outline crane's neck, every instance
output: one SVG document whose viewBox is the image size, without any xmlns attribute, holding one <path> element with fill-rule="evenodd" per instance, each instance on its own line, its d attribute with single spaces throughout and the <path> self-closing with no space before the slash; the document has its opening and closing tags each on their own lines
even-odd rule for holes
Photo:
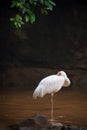
<svg viewBox="0 0 87 130">
<path fill-rule="evenodd" d="M 61 75 L 57 74 L 58 78 L 59 77 L 64 81 L 63 86 L 64 87 L 68 87 L 70 85 L 70 81 L 67 77 L 60 74 Z"/>
</svg>

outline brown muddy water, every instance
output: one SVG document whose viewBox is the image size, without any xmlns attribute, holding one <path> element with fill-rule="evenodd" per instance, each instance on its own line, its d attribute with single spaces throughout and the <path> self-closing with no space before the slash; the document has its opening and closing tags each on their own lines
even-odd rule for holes
<svg viewBox="0 0 87 130">
<path fill-rule="evenodd" d="M 46 95 L 43 99 L 39 98 L 35 100 L 32 97 L 32 95 L 33 91 L 29 90 L 18 90 L 14 89 L 16 90 L 5 90 L 0 92 L 0 121 L 4 122 L 8 124 L 13 124 L 28 118 L 36 114 L 40 114 L 45 115 L 50 119 L 50 95 Z M 58 122 L 70 124 L 87 125 L 87 96 L 86 92 L 84 92 L 76 90 L 63 90 L 62 88 L 62 90 L 54 95 L 54 117 Z"/>
</svg>

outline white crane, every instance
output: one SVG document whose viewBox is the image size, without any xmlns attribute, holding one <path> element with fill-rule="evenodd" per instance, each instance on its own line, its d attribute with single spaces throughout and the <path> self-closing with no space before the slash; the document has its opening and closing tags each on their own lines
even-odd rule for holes
<svg viewBox="0 0 87 130">
<path fill-rule="evenodd" d="M 37 97 L 41 97 L 41 98 L 45 96 L 43 95 L 50 94 L 51 94 L 51 121 L 55 120 L 53 118 L 53 97 L 54 93 L 58 92 L 62 87 L 68 87 L 70 84 L 71 83 L 69 79 L 64 71 L 59 71 L 57 74 L 48 76 L 41 80 L 34 92 L 33 94 L 33 98 L 36 99 Z"/>
</svg>

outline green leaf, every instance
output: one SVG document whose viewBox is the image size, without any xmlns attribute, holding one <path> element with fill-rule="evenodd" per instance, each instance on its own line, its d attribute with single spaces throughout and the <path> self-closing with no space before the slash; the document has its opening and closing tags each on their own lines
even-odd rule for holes
<svg viewBox="0 0 87 130">
<path fill-rule="evenodd" d="M 34 1 L 33 0 L 29 0 L 29 1 L 31 5 Z"/>
<path fill-rule="evenodd" d="M 25 17 L 24 17 L 26 22 L 29 22 L 29 15 L 25 15 Z"/>
<path fill-rule="evenodd" d="M 49 3 L 54 6 L 56 6 L 56 5 L 53 1 L 49 0 Z"/>
<path fill-rule="evenodd" d="M 24 15 L 27 11 L 27 9 L 25 8 L 24 9 L 23 7 L 22 12 Z"/>
<path fill-rule="evenodd" d="M 10 22 L 11 20 L 13 23 L 14 19 L 15 18 L 10 18 Z"/>
<path fill-rule="evenodd" d="M 12 8 L 15 6 L 16 6 L 16 1 L 12 1 L 11 9 Z"/>
<path fill-rule="evenodd" d="M 51 4 L 50 6 L 45 8 L 46 9 L 52 11 L 53 10 L 53 6 Z"/>
<path fill-rule="evenodd" d="M 22 20 L 22 17 L 18 14 L 16 14 L 16 18 L 15 16 L 16 20 Z"/>
<path fill-rule="evenodd" d="M 57 5 L 51 0 L 12 0 L 12 5 L 11 6 L 12 8 L 15 7 L 18 9 L 19 13 L 23 15 L 21 17 L 19 14 L 15 14 L 17 15 L 13 18 L 10 18 L 10 21 L 14 24 L 16 28 L 21 28 L 22 25 L 28 22 L 30 22 L 32 25 L 34 23 L 36 19 L 35 15 L 37 7 L 40 8 L 41 13 L 44 14 L 48 14 L 49 9 L 50 11 L 53 10 L 53 6 Z M 23 21 L 24 19 L 24 23 Z"/>
<path fill-rule="evenodd" d="M 19 21 L 22 26 L 24 23 L 23 21 Z"/>
<path fill-rule="evenodd" d="M 17 23 L 19 29 L 20 27 L 21 29 L 22 24 L 21 26 L 21 23 Z"/>
<path fill-rule="evenodd" d="M 22 21 L 22 17 L 18 14 L 13 18 L 10 18 L 10 22 L 11 20 L 16 28 L 21 28 L 21 26 L 25 23 Z"/>
<path fill-rule="evenodd" d="M 35 14 L 33 12 L 30 16 L 30 22 L 32 25 L 35 21 Z"/>
<path fill-rule="evenodd" d="M 45 0 L 40 0 L 40 2 L 43 6 L 44 1 Z"/>
<path fill-rule="evenodd" d="M 48 14 L 47 10 L 45 8 L 41 8 L 41 13 L 44 14 Z"/>
</svg>

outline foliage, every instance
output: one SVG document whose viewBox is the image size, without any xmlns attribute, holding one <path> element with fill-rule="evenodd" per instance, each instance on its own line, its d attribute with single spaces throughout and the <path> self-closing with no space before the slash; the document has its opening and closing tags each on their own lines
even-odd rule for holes
<svg viewBox="0 0 87 130">
<path fill-rule="evenodd" d="M 36 18 L 36 12 L 38 8 L 41 14 L 48 14 L 48 11 L 52 11 L 53 10 L 53 6 L 55 6 L 55 3 L 51 0 L 12 0 L 12 3 L 11 8 L 17 8 L 18 10 L 18 14 L 15 14 L 17 15 L 13 18 L 10 18 L 10 21 L 12 21 L 16 28 L 21 28 L 23 24 L 27 23 L 28 22 L 32 24 L 35 22 Z"/>
</svg>

